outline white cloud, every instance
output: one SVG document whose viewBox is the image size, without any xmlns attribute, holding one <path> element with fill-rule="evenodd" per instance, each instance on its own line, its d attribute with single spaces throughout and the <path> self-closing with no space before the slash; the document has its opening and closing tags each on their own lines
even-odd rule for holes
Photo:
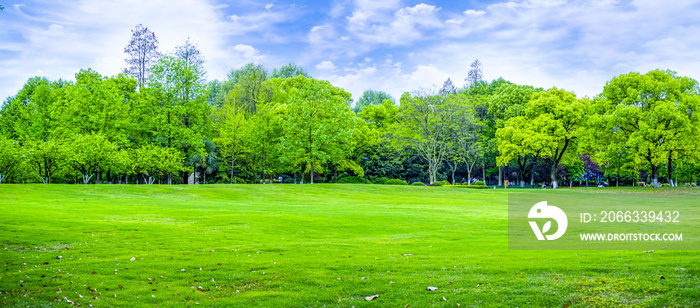
<svg viewBox="0 0 700 308">
<path fill-rule="evenodd" d="M 238 65 L 233 65 L 235 67 L 251 62 L 262 62 L 265 58 L 259 51 L 252 46 L 243 44 L 237 44 L 230 49 L 230 52 L 233 57 L 237 59 L 237 62 L 242 63 Z"/>
<path fill-rule="evenodd" d="M 275 5 L 270 3 L 265 5 L 265 9 L 269 11 L 269 10 Z"/>
<path fill-rule="evenodd" d="M 336 68 L 335 64 L 331 61 L 323 61 L 315 66 L 317 69 L 322 70 L 335 70 Z"/>
<path fill-rule="evenodd" d="M 422 3 L 415 6 L 402 8 L 389 14 L 385 11 L 356 10 L 351 17 L 348 17 L 348 31 L 365 43 L 377 44 L 400 45 L 409 45 L 414 42 L 424 38 L 424 32 L 427 31 L 441 28 L 443 24 L 438 17 L 437 13 L 440 9 L 435 6 Z"/>
</svg>

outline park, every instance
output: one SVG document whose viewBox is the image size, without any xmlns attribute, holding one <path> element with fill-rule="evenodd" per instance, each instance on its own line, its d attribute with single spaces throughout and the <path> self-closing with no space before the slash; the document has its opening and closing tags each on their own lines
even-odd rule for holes
<svg viewBox="0 0 700 308">
<path fill-rule="evenodd" d="M 696 43 L 697 6 L 679 2 L 658 7 L 650 2 L 600 1 L 594 4 L 544 1 L 409 3 L 405 1 L 337 1 L 307 4 L 246 1 L 180 1 L 157 5 L 150 1 L 123 4 L 109 1 L 39 3 L 31 1 L 0 7 L 2 70 L 0 80 L 0 194 L 0 307 L 694 307 L 700 305 L 700 89 Z"/>
<path fill-rule="evenodd" d="M 700 271 L 697 252 L 656 249 L 652 254 L 639 250 L 606 250 L 514 251 L 507 248 L 507 193 L 541 191 L 529 189 L 467 189 L 448 187 L 354 184 L 276 185 L 33 185 L 0 185 L 3 272 L 0 281 L 0 302 L 4 306 L 92 306 L 99 307 L 166 306 L 361 307 L 395 306 L 426 307 L 484 307 L 507 306 L 577 307 L 642 306 L 688 307 L 696 305 L 700 299 L 697 277 Z M 608 190 L 593 188 L 547 190 L 552 194 L 564 194 L 576 199 L 590 194 L 621 194 L 632 202 L 643 204 L 653 196 L 673 198 L 676 206 L 697 207 L 698 189 L 682 188 L 612 188 Z M 369 302 L 364 298 L 379 295 Z M 429 286 L 439 289 L 427 292 Z"/>
</svg>

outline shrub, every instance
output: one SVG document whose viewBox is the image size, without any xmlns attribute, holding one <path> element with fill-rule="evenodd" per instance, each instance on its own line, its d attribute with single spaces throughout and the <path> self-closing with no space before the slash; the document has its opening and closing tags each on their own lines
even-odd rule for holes
<svg viewBox="0 0 700 308">
<path fill-rule="evenodd" d="M 363 184 L 365 183 L 365 179 L 364 177 L 354 176 L 348 176 L 346 177 L 338 178 L 337 183 L 346 183 Z M 371 181 L 367 180 L 367 183 L 369 184 L 373 183 Z"/>
<path fill-rule="evenodd" d="M 425 186 L 427 185 L 421 182 L 414 182 L 410 185 L 413 186 Z"/>
<path fill-rule="evenodd" d="M 462 188 L 480 189 L 484 189 L 488 187 L 485 185 L 444 185 L 444 187 Z"/>
<path fill-rule="evenodd" d="M 482 186 L 486 184 L 482 181 L 477 181 L 472 184 L 473 185 L 480 185 Z"/>
<path fill-rule="evenodd" d="M 390 179 L 387 177 L 378 177 L 380 178 L 376 178 L 373 182 L 375 184 L 384 184 Z"/>
<path fill-rule="evenodd" d="M 390 179 L 384 182 L 385 185 L 407 185 L 409 184 L 405 181 L 400 179 Z"/>
<path fill-rule="evenodd" d="M 441 186 L 450 185 L 450 182 L 445 180 L 446 181 L 437 181 L 432 184 L 435 186 L 439 186 L 437 187 Z"/>
</svg>

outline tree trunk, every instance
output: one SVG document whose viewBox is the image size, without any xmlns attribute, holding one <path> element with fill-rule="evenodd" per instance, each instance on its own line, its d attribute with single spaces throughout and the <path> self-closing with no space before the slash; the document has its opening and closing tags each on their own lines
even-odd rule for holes
<svg viewBox="0 0 700 308">
<path fill-rule="evenodd" d="M 502 186 L 503 185 L 502 176 L 502 168 L 503 167 L 499 166 L 498 175 L 498 186 Z"/>
<path fill-rule="evenodd" d="M 99 165 L 98 165 L 96 173 L 96 184 L 101 184 L 101 169 Z"/>
<path fill-rule="evenodd" d="M 485 166 L 485 162 L 482 162 L 482 181 L 483 181 L 485 185 L 486 183 L 486 179 Z"/>
<path fill-rule="evenodd" d="M 231 172 L 230 179 L 230 183 L 233 184 L 234 174 L 234 162 L 235 162 L 232 158 L 231 167 Z"/>
<path fill-rule="evenodd" d="M 550 176 L 551 178 L 552 184 L 552 188 L 555 189 L 558 187 L 557 182 L 557 165 L 555 162 L 552 167 Z"/>
<path fill-rule="evenodd" d="M 674 187 L 674 182 L 672 176 L 673 167 L 672 166 L 672 153 L 669 153 L 667 168 L 668 177 L 669 185 L 672 187 Z"/>
<path fill-rule="evenodd" d="M 310 176 L 311 176 L 310 180 L 310 184 L 314 184 L 314 173 L 315 163 L 313 160 L 311 163 Z"/>
<path fill-rule="evenodd" d="M 655 188 L 659 188 L 658 175 L 658 166 L 654 165 L 651 165 L 652 171 L 652 186 Z"/>
</svg>

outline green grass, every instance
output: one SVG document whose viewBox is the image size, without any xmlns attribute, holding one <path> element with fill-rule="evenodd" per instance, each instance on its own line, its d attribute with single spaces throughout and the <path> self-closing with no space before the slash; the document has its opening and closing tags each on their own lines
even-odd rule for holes
<svg viewBox="0 0 700 308">
<path fill-rule="evenodd" d="M 697 251 L 564 251 L 508 251 L 507 246 L 507 191 L 404 186 L 324 185 L 201 185 L 191 186 L 137 185 L 0 185 L 0 234 L 1 245 L 0 306 L 69 306 L 65 299 L 85 306 L 106 307 L 158 306 L 277 307 L 406 307 L 472 307 L 495 306 L 528 307 L 625 306 L 682 307 L 700 305 L 700 258 Z M 622 189 L 578 189 L 549 192 L 577 197 L 590 192 L 627 194 L 631 201 L 644 203 L 648 193 L 685 196 L 678 201 L 697 207 L 698 189 L 661 189 L 628 188 Z M 379 298 L 368 302 L 363 297 L 379 294 Z M 425 291 L 428 286 L 439 287 L 435 292 Z"/>
</svg>

